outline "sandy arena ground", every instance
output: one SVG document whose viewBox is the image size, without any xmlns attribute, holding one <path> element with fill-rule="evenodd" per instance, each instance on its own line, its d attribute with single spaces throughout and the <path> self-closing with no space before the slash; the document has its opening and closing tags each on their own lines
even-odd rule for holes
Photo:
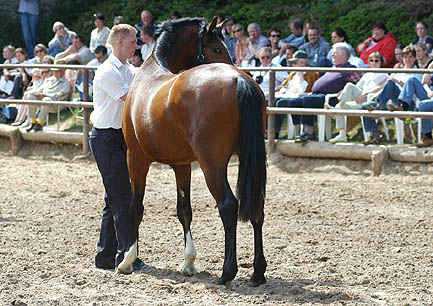
<svg viewBox="0 0 433 306">
<path fill-rule="evenodd" d="M 272 156 L 269 161 L 266 212 L 264 231 L 265 254 L 268 263 L 267 284 L 254 288 L 248 287 L 247 281 L 252 272 L 253 244 L 252 227 L 247 223 L 238 224 L 238 256 L 239 272 L 230 288 L 215 285 L 223 265 L 223 229 L 214 201 L 207 188 L 201 170 L 195 165 L 192 177 L 193 234 L 198 252 L 196 263 L 199 274 L 187 278 L 179 272 L 183 261 L 183 232 L 176 216 L 176 201 L 174 174 L 169 167 L 155 163 L 150 170 L 145 199 L 145 217 L 140 229 L 140 257 L 152 268 L 130 275 L 119 275 L 94 268 L 93 262 L 103 201 L 103 187 L 95 163 L 90 159 L 71 161 L 72 157 L 80 152 L 78 148 L 51 145 L 25 146 L 19 156 L 10 156 L 5 140 L 0 143 L 0 305 L 433 305 L 433 210 L 432 206 L 433 166 L 390 163 L 380 177 L 370 177 L 369 162 L 301 159 Z M 232 188 L 236 183 L 237 163 L 234 159 L 229 169 Z"/>
</svg>

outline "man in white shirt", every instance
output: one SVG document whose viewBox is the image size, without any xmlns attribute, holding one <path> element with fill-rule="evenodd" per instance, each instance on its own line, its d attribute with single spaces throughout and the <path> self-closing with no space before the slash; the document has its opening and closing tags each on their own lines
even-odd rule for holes
<svg viewBox="0 0 433 306">
<path fill-rule="evenodd" d="M 96 267 L 103 269 L 114 269 L 121 263 L 128 245 L 129 227 L 129 208 L 132 197 L 129 175 L 126 159 L 127 148 L 122 131 L 122 115 L 126 98 L 136 69 L 126 61 L 133 56 L 137 41 L 135 28 L 125 24 L 120 24 L 113 27 L 109 36 L 109 41 L 113 48 L 113 52 L 96 71 L 94 82 L 94 109 L 90 118 L 93 123 L 93 127 L 89 142 L 94 157 L 102 177 L 105 190 L 105 207 L 103 211 L 100 233 L 95 260 Z M 146 267 L 138 258 L 133 265 L 133 269 L 138 270 Z"/>
</svg>

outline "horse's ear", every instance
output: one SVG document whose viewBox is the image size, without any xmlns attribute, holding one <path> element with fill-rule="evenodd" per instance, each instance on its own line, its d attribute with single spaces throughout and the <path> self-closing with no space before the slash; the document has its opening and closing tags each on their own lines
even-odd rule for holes
<svg viewBox="0 0 433 306">
<path fill-rule="evenodd" d="M 210 33 L 216 28 L 217 24 L 217 17 L 215 16 L 212 21 L 212 22 L 207 25 L 207 32 Z"/>
</svg>

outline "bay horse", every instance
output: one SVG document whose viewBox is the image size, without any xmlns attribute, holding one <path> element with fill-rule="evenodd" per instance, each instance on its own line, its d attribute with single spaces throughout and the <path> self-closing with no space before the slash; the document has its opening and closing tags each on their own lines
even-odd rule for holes
<svg viewBox="0 0 433 306">
<path fill-rule="evenodd" d="M 254 271 L 249 284 L 255 286 L 265 283 L 266 261 L 263 252 L 262 229 L 266 179 L 266 156 L 264 140 L 265 99 L 258 85 L 246 74 L 235 67 L 222 40 L 221 32 L 222 24 L 216 26 L 216 18 L 209 24 L 202 18 L 186 18 L 178 20 L 165 22 L 153 51 L 140 68 L 131 84 L 123 114 L 123 131 L 128 148 L 127 159 L 133 195 L 130 211 L 131 224 L 128 248 L 123 260 L 116 270 L 120 273 L 131 273 L 133 263 L 137 256 L 138 227 L 143 217 L 143 200 L 148 170 L 151 163 L 156 162 L 170 165 L 174 169 L 177 186 L 177 214 L 184 231 L 184 274 L 191 275 L 197 272 L 194 263 L 196 252 L 190 229 L 192 214 L 190 200 L 191 162 L 198 161 L 204 174 L 207 185 L 216 202 L 225 232 L 225 255 L 222 276 L 217 283 L 228 286 L 238 272 L 236 254 L 236 235 L 237 219 L 251 222 L 254 232 Z M 239 155 L 239 168 L 237 184 L 237 193 L 239 204 L 230 187 L 227 178 L 227 166 L 233 153 Z"/>
</svg>

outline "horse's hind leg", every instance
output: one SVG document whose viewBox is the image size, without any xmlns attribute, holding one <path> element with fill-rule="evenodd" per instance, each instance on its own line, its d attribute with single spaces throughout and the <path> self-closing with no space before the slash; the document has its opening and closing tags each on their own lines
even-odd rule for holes
<svg viewBox="0 0 433 306">
<path fill-rule="evenodd" d="M 192 237 L 190 227 L 192 219 L 192 213 L 190 201 L 190 193 L 191 171 L 191 164 L 178 166 L 171 165 L 175 172 L 177 187 L 177 212 L 178 218 L 183 227 L 184 233 L 184 242 L 185 246 L 184 253 L 184 265 L 182 271 L 186 275 L 190 276 L 197 272 L 194 263 L 196 256 L 196 251 Z"/>
<path fill-rule="evenodd" d="M 127 156 L 128 160 L 128 165 L 131 182 L 132 194 L 132 201 L 129 208 L 130 226 L 128 248 L 125 253 L 123 261 L 117 266 L 117 272 L 122 273 L 131 273 L 133 270 L 132 265 L 137 257 L 138 255 L 138 234 L 139 226 L 142 220 L 144 208 L 143 203 L 146 181 L 146 177 L 150 166 L 150 162 L 142 159 L 143 158 L 136 158 L 140 153 L 142 154 L 140 149 L 133 150 L 132 147 L 129 147 Z"/>
<path fill-rule="evenodd" d="M 263 213 L 260 220 L 252 220 L 251 223 L 253 227 L 254 233 L 254 273 L 250 280 L 250 286 L 256 287 L 262 284 L 266 283 L 266 279 L 264 275 L 266 268 L 267 264 L 263 252 L 263 242 L 262 235 L 263 217 Z"/>
</svg>

